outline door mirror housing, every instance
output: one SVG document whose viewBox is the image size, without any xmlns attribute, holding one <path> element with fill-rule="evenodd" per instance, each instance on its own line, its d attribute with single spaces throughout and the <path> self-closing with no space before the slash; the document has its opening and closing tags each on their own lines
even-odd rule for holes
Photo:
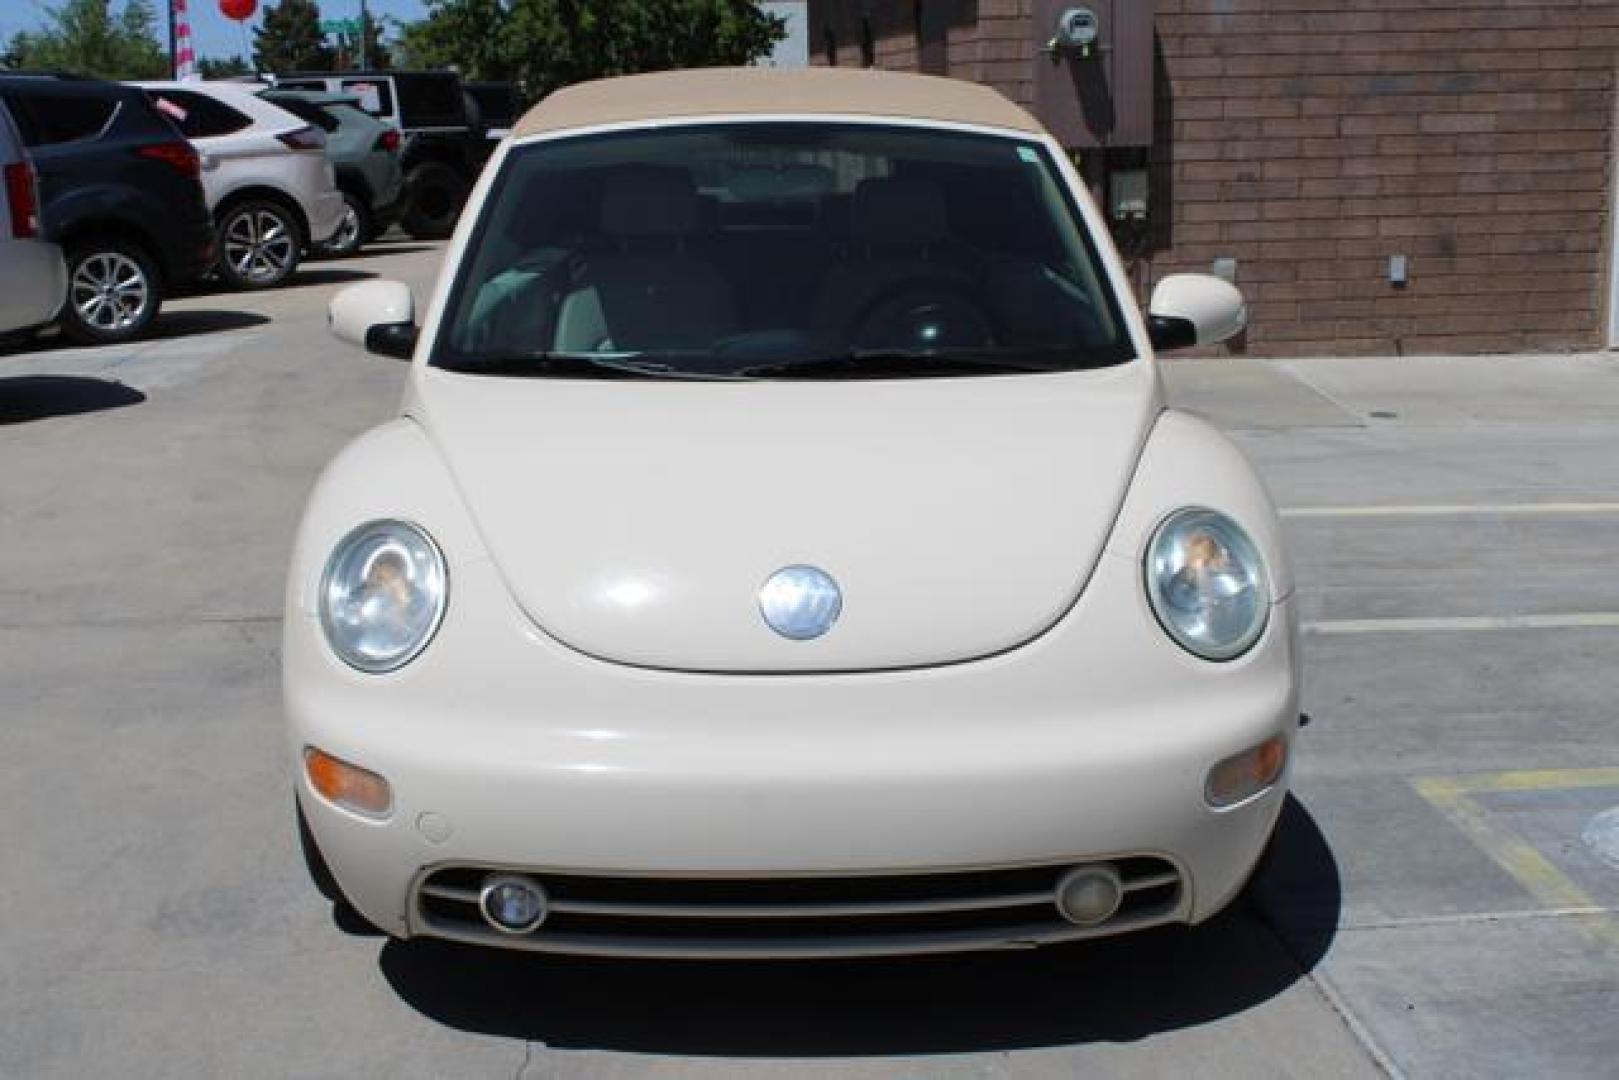
<svg viewBox="0 0 1619 1080">
<path fill-rule="evenodd" d="M 338 339 L 380 355 L 408 359 L 412 356 L 418 335 L 414 317 L 414 303 L 409 288 L 399 281 L 374 280 L 351 285 L 338 292 L 328 307 L 328 320 L 331 331 Z"/>
<path fill-rule="evenodd" d="M 1165 277 L 1154 289 L 1148 309 L 1147 319 L 1150 336 L 1155 349 L 1163 351 L 1222 342 L 1243 331 L 1247 325 L 1247 309 L 1241 293 L 1230 283 L 1214 276 L 1201 274 L 1176 274 Z"/>
</svg>

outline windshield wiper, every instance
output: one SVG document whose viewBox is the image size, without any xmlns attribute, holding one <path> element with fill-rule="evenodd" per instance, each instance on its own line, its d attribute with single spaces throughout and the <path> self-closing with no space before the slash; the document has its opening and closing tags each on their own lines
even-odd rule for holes
<svg viewBox="0 0 1619 1080">
<path fill-rule="evenodd" d="M 907 348 L 855 349 L 839 355 L 817 356 L 743 368 L 737 374 L 752 378 L 877 378 L 1046 373 L 1071 370 L 1091 365 L 1076 361 L 1077 348 L 1072 346 L 1009 349 L 1005 347 L 967 348 Z"/>
<path fill-rule="evenodd" d="M 670 364 L 644 358 L 642 354 L 553 351 L 536 351 L 488 356 L 473 355 L 445 365 L 451 370 L 474 374 L 528 377 L 574 377 L 608 379 L 733 380 L 742 377 L 735 374 L 715 374 L 686 370 Z"/>
</svg>

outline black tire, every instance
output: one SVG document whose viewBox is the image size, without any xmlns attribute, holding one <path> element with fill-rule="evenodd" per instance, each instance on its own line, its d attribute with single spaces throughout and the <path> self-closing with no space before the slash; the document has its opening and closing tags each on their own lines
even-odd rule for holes
<svg viewBox="0 0 1619 1080">
<path fill-rule="evenodd" d="M 440 162 L 426 162 L 412 169 L 406 179 L 406 207 L 401 218 L 401 225 L 414 239 L 441 239 L 449 236 L 453 230 L 468 193 L 468 184 L 453 168 Z"/>
<path fill-rule="evenodd" d="M 161 307 L 165 287 L 156 265 L 142 247 L 121 238 L 77 240 L 69 244 L 67 254 L 68 296 L 58 320 L 63 335 L 81 345 L 115 344 L 137 339 L 149 330 Z"/>
<path fill-rule="evenodd" d="M 343 222 L 332 238 L 319 246 L 318 250 L 321 255 L 329 257 L 344 257 L 356 253 L 372 236 L 372 219 L 368 203 L 363 197 L 352 192 L 344 191 L 345 214 Z"/>
<path fill-rule="evenodd" d="M 286 282 L 297 269 L 304 241 L 297 215 L 286 205 L 275 200 L 250 198 L 227 205 L 218 215 L 219 275 L 226 285 L 236 290 L 256 290 L 276 287 Z"/>
<path fill-rule="evenodd" d="M 343 894 L 328 865 L 309 826 L 301 805 L 295 795 L 294 803 L 301 855 L 310 881 L 320 895 L 332 904 L 334 920 L 345 932 L 366 936 L 380 935 L 384 932 L 360 914 Z"/>
</svg>

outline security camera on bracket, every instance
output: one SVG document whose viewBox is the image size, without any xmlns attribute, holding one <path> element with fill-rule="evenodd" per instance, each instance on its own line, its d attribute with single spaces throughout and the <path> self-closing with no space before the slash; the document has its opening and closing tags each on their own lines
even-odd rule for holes
<svg viewBox="0 0 1619 1080">
<path fill-rule="evenodd" d="M 1096 50 L 1100 32 L 1100 18 L 1090 7 L 1077 6 L 1064 9 L 1058 17 L 1055 34 L 1041 51 L 1051 56 L 1054 62 L 1065 55 L 1072 55 L 1084 60 L 1092 58 Z"/>
</svg>

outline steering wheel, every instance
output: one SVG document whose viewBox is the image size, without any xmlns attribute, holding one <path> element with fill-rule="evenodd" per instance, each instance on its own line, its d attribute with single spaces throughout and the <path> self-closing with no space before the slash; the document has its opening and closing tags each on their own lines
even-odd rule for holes
<svg viewBox="0 0 1619 1080">
<path fill-rule="evenodd" d="M 851 346 L 857 349 L 875 348 L 924 349 L 936 347 L 982 347 L 997 344 L 992 317 L 969 284 L 944 277 L 903 280 L 882 290 L 859 308 L 847 324 L 846 333 Z"/>
</svg>

